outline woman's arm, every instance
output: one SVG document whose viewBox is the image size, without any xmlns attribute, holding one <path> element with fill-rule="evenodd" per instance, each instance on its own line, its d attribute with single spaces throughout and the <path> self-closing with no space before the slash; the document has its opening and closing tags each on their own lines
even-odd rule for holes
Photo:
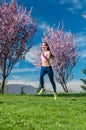
<svg viewBox="0 0 86 130">
<path fill-rule="evenodd" d="M 44 55 L 44 53 L 43 53 L 43 57 L 47 60 L 49 61 L 50 57 L 50 50 L 47 54 L 47 56 Z"/>
</svg>

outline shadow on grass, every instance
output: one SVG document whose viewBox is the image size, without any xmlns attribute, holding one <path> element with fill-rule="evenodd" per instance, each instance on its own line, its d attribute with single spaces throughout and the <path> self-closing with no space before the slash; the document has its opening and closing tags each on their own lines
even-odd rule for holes
<svg viewBox="0 0 86 130">
<path fill-rule="evenodd" d="M 6 102 L 0 101 L 0 104 L 4 104 Z"/>
<path fill-rule="evenodd" d="M 34 95 L 39 97 L 41 96 L 42 97 L 53 97 L 53 94 L 44 94 L 40 95 Z"/>
<path fill-rule="evenodd" d="M 86 93 L 58 93 L 57 96 L 60 97 L 86 97 Z M 41 95 L 34 95 L 39 97 L 40 96 L 43 97 L 41 96 L 48 97 L 53 97 L 53 94 L 43 94 Z"/>
<path fill-rule="evenodd" d="M 58 96 L 63 97 L 86 97 L 86 93 L 62 93 L 58 94 Z"/>
</svg>

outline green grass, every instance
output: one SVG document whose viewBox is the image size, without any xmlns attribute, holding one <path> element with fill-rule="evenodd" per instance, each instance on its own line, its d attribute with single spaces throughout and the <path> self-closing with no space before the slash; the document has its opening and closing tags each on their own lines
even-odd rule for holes
<svg viewBox="0 0 86 130">
<path fill-rule="evenodd" d="M 77 94 L 66 94 L 62 93 L 64 94 L 58 94 L 57 100 L 55 101 L 53 100 L 53 96 L 51 95 L 38 96 L 34 95 L 0 95 L 0 130 L 86 130 L 86 95 L 85 93 Z"/>
</svg>

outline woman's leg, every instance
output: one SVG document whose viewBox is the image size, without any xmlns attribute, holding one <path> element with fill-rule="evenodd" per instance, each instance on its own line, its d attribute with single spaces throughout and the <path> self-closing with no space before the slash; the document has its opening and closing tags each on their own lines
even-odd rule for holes
<svg viewBox="0 0 86 130">
<path fill-rule="evenodd" d="M 53 88 L 53 89 L 56 94 L 56 85 L 54 80 L 54 76 L 53 71 L 51 66 L 49 66 L 47 70 L 48 75 Z"/>
<path fill-rule="evenodd" d="M 44 88 L 44 81 L 45 69 L 44 67 L 41 67 L 40 76 L 40 87 L 43 88 Z"/>
<path fill-rule="evenodd" d="M 43 67 L 41 67 L 40 76 L 40 88 L 41 88 L 39 92 L 38 91 L 38 95 L 42 94 L 42 93 L 44 90 L 44 76 L 46 72 L 45 73 L 45 68 Z"/>
<path fill-rule="evenodd" d="M 47 71 L 49 78 L 53 88 L 54 94 L 54 100 L 58 99 L 57 98 L 56 89 L 56 85 L 54 80 L 54 76 L 53 71 L 51 66 L 50 66 Z"/>
</svg>

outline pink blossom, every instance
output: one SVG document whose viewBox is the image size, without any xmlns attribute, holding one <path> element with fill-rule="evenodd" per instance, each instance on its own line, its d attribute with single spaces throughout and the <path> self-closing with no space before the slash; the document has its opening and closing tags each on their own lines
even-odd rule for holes
<svg viewBox="0 0 86 130">
<path fill-rule="evenodd" d="M 51 59 L 51 64 L 55 72 L 55 77 L 57 81 L 61 84 L 65 91 L 67 91 L 67 89 L 66 82 L 70 79 L 72 71 L 72 70 L 77 62 L 78 53 L 76 49 L 76 45 L 74 41 L 73 34 L 71 33 L 67 33 L 63 30 L 62 29 L 58 29 L 54 27 L 55 28 L 49 28 L 48 31 L 44 32 L 43 39 L 42 37 L 42 42 L 47 42 L 49 47 L 50 47 L 51 53 L 52 53 L 54 57 L 55 58 Z M 40 66 L 39 61 L 40 63 L 40 57 L 39 60 L 37 58 L 37 66 Z"/>
<path fill-rule="evenodd" d="M 11 0 L 10 4 L 6 3 L 6 1 L 1 5 L 0 6 L 0 68 L 2 71 L 3 82 L 2 86 L 4 86 L 4 81 L 11 71 L 13 67 L 14 64 L 23 58 L 24 58 L 26 52 L 31 48 L 33 43 L 32 40 L 36 32 L 36 22 L 31 16 L 32 9 L 29 11 L 28 11 L 22 6 L 18 6 L 16 0 Z"/>
</svg>

